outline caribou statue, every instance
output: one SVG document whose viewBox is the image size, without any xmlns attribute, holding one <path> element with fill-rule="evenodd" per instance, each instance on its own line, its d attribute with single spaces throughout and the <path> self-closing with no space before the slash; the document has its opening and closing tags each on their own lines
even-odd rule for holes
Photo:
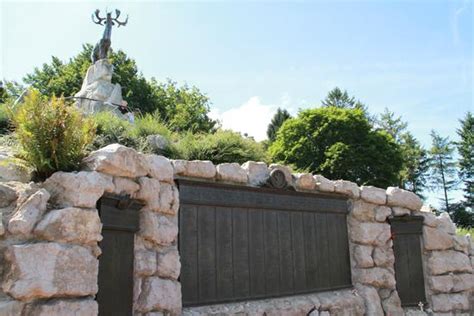
<svg viewBox="0 0 474 316">
<path fill-rule="evenodd" d="M 99 42 L 96 44 L 91 55 L 91 59 L 94 64 L 98 60 L 107 58 L 108 52 L 110 48 L 111 44 L 111 37 L 112 27 L 117 23 L 117 27 L 124 26 L 128 23 L 128 14 L 124 22 L 120 22 L 118 19 L 120 15 L 120 10 L 115 9 L 115 18 L 112 17 L 112 12 L 107 12 L 105 18 L 101 18 L 99 15 L 101 10 L 97 9 L 93 15 L 92 13 L 92 21 L 96 24 L 101 25 L 105 25 L 105 27 L 103 35 Z"/>
</svg>

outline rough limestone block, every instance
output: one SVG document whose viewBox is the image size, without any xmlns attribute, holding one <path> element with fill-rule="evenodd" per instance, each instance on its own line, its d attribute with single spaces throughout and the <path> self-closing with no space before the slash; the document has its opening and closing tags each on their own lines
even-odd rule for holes
<svg viewBox="0 0 474 316">
<path fill-rule="evenodd" d="M 410 215 L 410 213 L 411 213 L 409 209 L 402 207 L 392 207 L 392 211 L 394 216 L 401 216 Z"/>
<path fill-rule="evenodd" d="M 171 315 L 180 315 L 182 307 L 181 304 L 181 286 L 178 282 L 170 280 L 162 279 L 158 277 L 149 277 L 144 280 L 141 293 L 138 300 L 137 309 L 141 312 L 148 312 L 153 310 L 166 311 L 171 313 Z"/>
<path fill-rule="evenodd" d="M 392 268 L 394 264 L 395 260 L 394 255 L 392 248 L 384 247 L 385 248 L 377 247 L 374 250 L 373 254 L 373 258 L 375 265 L 379 267 L 383 267 Z"/>
<path fill-rule="evenodd" d="M 3 285 L 3 290 L 16 299 L 25 300 L 36 298 L 44 298 L 65 296 L 83 296 L 96 295 L 98 288 L 97 282 L 98 270 L 98 260 L 93 256 L 89 250 L 83 247 L 79 246 L 64 245 L 55 243 L 38 243 L 36 244 L 30 244 L 9 246 L 6 252 L 6 258 L 11 265 L 10 271 L 5 278 Z"/>
<path fill-rule="evenodd" d="M 358 200 L 354 201 L 352 210 L 351 215 L 358 220 L 364 222 L 374 222 L 375 220 L 375 210 L 377 206 L 377 205 L 369 203 L 368 203 L 362 200 Z"/>
<path fill-rule="evenodd" d="M 312 177 L 314 177 L 316 184 L 316 188 L 318 191 L 325 192 L 334 192 L 335 190 L 335 182 L 328 179 L 321 175 L 315 175 Z"/>
<path fill-rule="evenodd" d="M 24 308 L 25 304 L 23 302 L 15 300 L 3 300 L 1 301 L 0 302 L 0 315 L 5 316 L 14 316 L 23 315 L 22 312 Z"/>
<path fill-rule="evenodd" d="M 182 160 L 178 159 L 179 160 L 171 160 L 171 162 L 174 172 L 175 175 L 183 175 L 186 171 L 187 160 Z"/>
<path fill-rule="evenodd" d="M 452 238 L 454 242 L 454 248 L 455 250 L 465 252 L 463 253 L 469 254 L 470 241 L 470 237 L 465 236 L 454 235 Z"/>
<path fill-rule="evenodd" d="M 375 220 L 378 222 L 384 222 L 388 219 L 386 218 L 392 214 L 392 211 L 390 207 L 384 206 L 378 206 L 375 210 Z"/>
<path fill-rule="evenodd" d="M 173 181 L 174 172 L 173 167 L 170 161 L 166 157 L 155 155 L 146 155 L 145 157 L 147 161 L 148 167 L 148 175 L 151 177 L 161 181 L 172 183 Z"/>
<path fill-rule="evenodd" d="M 136 304 L 137 306 L 138 299 L 141 293 L 143 278 L 136 275 L 134 275 L 133 280 L 134 284 L 133 285 L 133 309 L 136 310 L 137 308 Z M 137 315 L 137 313 L 134 313 L 134 315 Z"/>
<path fill-rule="evenodd" d="M 395 278 L 393 274 L 388 270 L 383 268 L 375 267 L 374 268 L 362 269 L 353 269 L 353 277 L 354 281 L 362 284 L 369 285 L 373 286 L 377 288 L 382 288 L 395 289 Z"/>
<path fill-rule="evenodd" d="M 205 161 L 195 160 L 193 161 L 187 161 L 186 166 L 185 172 L 181 175 L 185 176 L 198 178 L 213 179 L 216 175 L 216 168 L 212 162 L 210 161 Z"/>
<path fill-rule="evenodd" d="M 334 182 L 335 184 L 335 192 L 338 193 L 344 194 L 356 199 L 360 197 L 360 190 L 356 183 L 344 180 L 338 180 Z"/>
<path fill-rule="evenodd" d="M 361 316 L 365 314 L 364 302 L 363 298 L 357 295 L 351 291 L 336 291 L 334 292 L 325 292 L 317 294 L 317 297 L 320 303 L 320 310 L 327 310 L 332 315 L 338 315 L 345 314 L 357 316 Z"/>
<path fill-rule="evenodd" d="M 242 166 L 242 168 L 246 171 L 248 178 L 248 183 L 252 186 L 258 186 L 266 182 L 269 177 L 270 173 L 270 172 L 267 166 L 268 165 L 263 162 L 246 161 Z"/>
<path fill-rule="evenodd" d="M 438 251 L 432 252 L 428 260 L 428 267 L 432 275 L 439 275 L 451 272 L 465 272 L 472 273 L 472 267 L 469 258 L 466 254 L 457 251 L 451 250 L 447 250 L 445 251 Z"/>
<path fill-rule="evenodd" d="M 152 275 L 156 272 L 157 266 L 157 260 L 155 251 L 143 250 L 135 250 L 134 259 L 134 271 L 135 275 L 142 276 L 148 276 Z"/>
<path fill-rule="evenodd" d="M 386 192 L 385 190 L 376 187 L 370 186 L 361 186 L 360 189 L 361 198 L 366 201 L 370 203 L 378 204 L 382 205 L 386 204 L 387 197 Z"/>
<path fill-rule="evenodd" d="M 413 212 L 412 215 L 417 216 L 423 216 L 424 218 L 423 225 L 429 226 L 435 228 L 438 226 L 439 222 L 435 214 L 430 212 L 420 211 L 422 212 Z"/>
<path fill-rule="evenodd" d="M 178 213 L 179 205 L 179 196 L 178 189 L 174 185 L 166 183 L 161 183 L 159 194 L 159 212 L 165 214 L 171 215 L 175 215 Z"/>
<path fill-rule="evenodd" d="M 161 187 L 160 183 L 158 180 L 146 177 L 141 177 L 137 180 L 140 186 L 140 190 L 136 193 L 135 198 L 140 200 L 146 203 L 147 208 L 153 211 L 160 211 L 160 199 L 159 199 Z"/>
<path fill-rule="evenodd" d="M 17 199 L 17 193 L 15 189 L 3 183 L 0 183 L 0 208 L 6 207 L 11 204 L 11 203 Z"/>
<path fill-rule="evenodd" d="M 387 195 L 387 204 L 390 206 L 397 206 L 407 208 L 414 211 L 419 211 L 422 206 L 422 201 L 415 193 L 401 189 L 397 187 L 388 187 L 386 191 Z"/>
<path fill-rule="evenodd" d="M 157 273 L 160 277 L 174 279 L 178 279 L 180 272 L 181 266 L 179 254 L 177 250 L 173 249 L 166 252 L 159 254 L 158 259 L 158 268 Z"/>
<path fill-rule="evenodd" d="M 159 214 L 153 213 L 149 211 L 144 210 L 140 212 L 140 229 L 139 234 L 144 238 L 158 245 L 165 246 L 170 245 L 176 240 L 178 233 L 178 228 L 176 223 L 171 220 L 167 217 Z"/>
<path fill-rule="evenodd" d="M 217 173 L 217 179 L 221 180 L 221 181 L 241 183 L 247 183 L 248 178 L 246 170 L 241 167 L 238 163 L 223 163 L 216 166 Z"/>
<path fill-rule="evenodd" d="M 366 245 L 380 246 L 384 246 L 388 242 L 391 237 L 390 225 L 383 223 L 362 223 L 354 221 L 354 225 L 351 225 L 350 233 L 350 237 L 352 241 L 358 243 Z"/>
<path fill-rule="evenodd" d="M 383 310 L 385 311 L 386 315 L 403 315 L 404 313 L 401 305 L 401 301 L 397 292 L 395 290 L 391 292 L 390 296 L 382 301 Z"/>
<path fill-rule="evenodd" d="M 5 228 L 3 224 L 3 213 L 0 212 L 0 236 L 3 236 L 5 233 Z"/>
<path fill-rule="evenodd" d="M 423 234 L 424 248 L 427 250 L 445 250 L 453 247 L 453 240 L 452 236 L 442 230 L 434 228 L 424 225 L 423 228 Z"/>
<path fill-rule="evenodd" d="M 457 275 L 453 275 L 453 292 L 469 291 L 473 291 L 474 289 L 474 274 L 455 274 Z"/>
<path fill-rule="evenodd" d="M 369 246 L 355 245 L 353 251 L 353 256 L 355 260 L 356 264 L 357 267 L 362 268 L 369 268 L 374 266 L 374 262 L 372 256 L 373 247 Z"/>
<path fill-rule="evenodd" d="M 296 174 L 295 177 L 296 179 L 295 184 L 297 189 L 304 190 L 314 190 L 316 185 L 316 182 L 312 174 L 308 173 L 304 173 L 300 174 Z"/>
<path fill-rule="evenodd" d="M 431 286 L 431 290 L 436 293 L 447 293 L 451 292 L 454 286 L 454 284 L 452 275 L 442 275 L 440 276 L 430 276 L 429 281 Z"/>
<path fill-rule="evenodd" d="M 94 171 L 90 172 L 84 171 L 76 173 L 56 172 L 44 182 L 44 186 L 51 194 L 51 199 L 56 206 L 61 207 L 74 207 L 95 208 L 97 200 L 103 195 L 105 191 L 111 192 L 114 188 L 112 177 Z"/>
<path fill-rule="evenodd" d="M 357 291 L 359 294 L 364 300 L 367 315 L 384 315 L 381 303 L 381 301 L 376 289 L 374 287 L 357 284 L 356 287 Z"/>
<path fill-rule="evenodd" d="M 48 212 L 38 224 L 33 232 L 39 237 L 51 241 L 70 243 L 91 244 L 102 240 L 101 232 L 102 226 L 97 210 L 95 209 L 65 208 Z"/>
<path fill-rule="evenodd" d="M 135 182 L 135 181 L 128 178 L 114 176 L 113 179 L 114 188 L 112 192 L 113 193 L 117 195 L 123 195 L 125 194 L 130 196 L 134 196 L 140 188 L 139 184 Z"/>
<path fill-rule="evenodd" d="M 449 215 L 447 212 L 444 212 L 437 217 L 438 223 L 438 228 L 442 230 L 449 234 L 454 235 L 456 234 L 456 228 Z"/>
<path fill-rule="evenodd" d="M 133 178 L 147 175 L 150 169 L 146 157 L 140 154 L 133 149 L 119 144 L 112 144 L 93 152 L 87 157 L 83 161 L 87 169 L 109 174 L 115 176 L 119 176 Z"/>
<path fill-rule="evenodd" d="M 45 316 L 92 316 L 98 314 L 98 305 L 96 300 L 90 299 L 84 299 L 78 300 L 71 299 L 67 300 L 54 300 L 47 302 L 43 302 L 31 305 L 26 308 L 26 315 Z"/>
<path fill-rule="evenodd" d="M 469 311 L 469 300 L 468 293 L 458 293 L 456 294 L 442 294 L 432 295 L 432 307 L 433 311 L 438 312 L 450 312 L 454 310 L 461 311 Z"/>
<path fill-rule="evenodd" d="M 47 202 L 51 195 L 45 189 L 41 189 L 33 194 L 22 204 L 18 208 L 8 223 L 8 231 L 13 234 L 18 234 L 24 236 L 29 236 L 35 225 L 44 213 L 46 209 Z"/>
</svg>

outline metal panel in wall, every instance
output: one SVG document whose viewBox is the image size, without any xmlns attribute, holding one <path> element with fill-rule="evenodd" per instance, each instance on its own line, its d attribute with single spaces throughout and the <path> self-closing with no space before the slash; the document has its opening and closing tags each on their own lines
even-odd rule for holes
<svg viewBox="0 0 474 316">
<path fill-rule="evenodd" d="M 392 234 L 395 259 L 395 273 L 397 290 L 403 306 L 418 306 L 419 302 L 426 303 L 422 262 L 421 245 L 420 238 L 422 234 L 423 216 L 405 216 L 403 217 L 395 217 L 390 219 Z"/>
<path fill-rule="evenodd" d="M 183 293 L 183 305 L 190 306 L 262 298 L 293 295 L 318 291 L 351 287 L 351 280 L 346 219 L 348 203 L 346 198 L 334 195 L 322 195 L 264 188 L 254 188 L 184 180 L 180 180 L 179 245 L 182 266 L 180 279 Z"/>
<path fill-rule="evenodd" d="M 138 211 L 142 206 L 136 202 L 114 196 L 108 196 L 100 199 L 97 205 L 103 226 L 102 232 L 103 240 L 99 243 L 102 253 L 99 258 L 99 290 L 97 295 L 97 299 L 99 307 L 99 315 L 104 316 L 112 315 L 117 316 L 133 315 L 133 273 L 134 251 L 134 234 L 138 229 Z"/>
</svg>

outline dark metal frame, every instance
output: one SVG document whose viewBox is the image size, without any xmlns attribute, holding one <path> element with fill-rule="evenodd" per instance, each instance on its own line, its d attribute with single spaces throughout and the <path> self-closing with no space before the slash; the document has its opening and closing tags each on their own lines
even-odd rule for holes
<svg viewBox="0 0 474 316">
<path fill-rule="evenodd" d="M 424 277 L 422 257 L 422 245 L 421 241 L 424 216 L 403 216 L 401 217 L 390 217 L 389 220 L 391 227 L 394 253 L 395 257 L 395 274 L 397 290 L 401 300 L 403 307 L 418 307 L 420 302 L 424 304 L 427 302 L 424 281 Z"/>
<path fill-rule="evenodd" d="M 339 237 L 336 245 L 330 247 L 329 243 L 334 240 L 325 241 L 326 248 L 336 248 L 347 249 L 346 253 L 337 254 L 341 257 L 335 259 L 336 265 L 346 269 L 339 272 L 346 278 L 342 285 L 321 287 L 282 293 L 271 295 L 267 294 L 221 299 L 210 299 L 190 302 L 186 297 L 186 282 L 182 282 L 183 290 L 183 306 L 194 306 L 269 298 L 304 294 L 348 288 L 352 288 L 347 232 L 346 217 L 350 207 L 348 198 L 339 194 L 329 194 L 298 192 L 285 189 L 261 188 L 224 184 L 212 182 L 205 182 L 197 180 L 177 179 L 180 192 L 180 202 L 181 208 L 179 217 L 180 229 L 179 241 L 178 245 L 182 260 L 182 272 L 185 271 L 187 262 L 186 253 L 183 253 L 182 234 L 190 227 L 183 226 L 183 207 L 206 207 L 210 206 L 221 209 L 230 208 L 247 209 L 247 235 L 251 226 L 249 219 L 250 210 L 258 211 L 266 214 L 275 213 L 280 214 L 284 213 L 291 220 L 288 225 L 292 227 L 293 217 L 300 216 L 306 220 L 307 216 L 315 221 L 309 224 L 301 222 L 301 226 L 316 224 L 316 215 L 326 219 L 331 218 L 331 225 L 340 224 L 335 218 L 344 219 L 340 221 L 344 226 L 337 226 L 337 231 L 345 232 L 344 238 Z M 295 263 L 296 249 L 291 248 L 292 268 L 297 269 Z M 247 251 L 250 251 L 252 239 L 247 236 Z M 250 254 L 248 254 L 248 267 L 249 279 L 251 271 Z M 292 275 L 293 288 L 296 288 L 295 270 Z M 314 241 L 319 233 L 314 230 L 311 234 Z M 307 263 L 306 247 L 303 251 L 303 260 Z M 246 199 L 236 199 L 240 195 L 236 191 L 244 195 Z M 217 284 L 217 272 L 219 268 L 215 262 L 216 282 Z M 334 234 L 334 232 L 329 232 L 329 228 L 325 228 L 326 234 Z M 318 250 L 316 245 L 310 244 L 310 248 Z M 319 253 L 317 261 L 321 263 L 322 257 Z M 248 284 L 248 291 L 251 292 L 251 280 Z M 328 269 L 335 270 L 328 264 L 324 264 Z M 276 215 L 277 223 L 279 220 L 281 215 Z M 299 236 L 304 236 L 305 232 L 299 232 Z M 281 286 L 281 273 L 279 273 L 279 282 Z M 231 212 L 231 217 L 235 218 L 235 213 Z M 319 270 L 324 268 L 313 267 L 313 269 Z M 281 235 L 275 235 L 279 241 Z M 282 254 L 278 251 L 280 258 L 280 265 Z M 217 241 L 217 229 L 216 227 L 215 236 Z M 338 259 L 345 264 L 336 262 Z M 310 273 L 305 270 L 302 274 Z M 262 222 L 266 215 L 262 215 Z M 236 264 L 232 260 L 232 267 Z M 232 245 L 236 241 L 232 239 Z M 216 249 L 218 244 L 215 240 Z M 312 257 L 311 261 L 317 259 Z M 294 247 L 293 240 L 291 246 Z M 322 244 L 319 240 L 318 245 Z M 328 279 L 332 278 L 329 274 Z"/>
</svg>

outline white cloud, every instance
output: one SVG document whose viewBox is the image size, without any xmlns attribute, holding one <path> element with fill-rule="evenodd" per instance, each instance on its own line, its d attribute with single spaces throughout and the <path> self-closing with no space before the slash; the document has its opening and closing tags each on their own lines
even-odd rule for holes
<svg viewBox="0 0 474 316">
<path fill-rule="evenodd" d="M 266 133 L 267 127 L 271 120 L 279 105 L 271 104 L 263 104 L 261 100 L 258 96 L 254 96 L 240 106 L 222 112 L 218 109 L 215 108 L 210 111 L 209 116 L 220 121 L 224 129 L 230 129 L 239 132 L 243 134 L 246 133 L 250 136 L 252 136 L 258 141 L 266 139 Z M 289 98 L 286 94 L 284 98 Z"/>
</svg>

